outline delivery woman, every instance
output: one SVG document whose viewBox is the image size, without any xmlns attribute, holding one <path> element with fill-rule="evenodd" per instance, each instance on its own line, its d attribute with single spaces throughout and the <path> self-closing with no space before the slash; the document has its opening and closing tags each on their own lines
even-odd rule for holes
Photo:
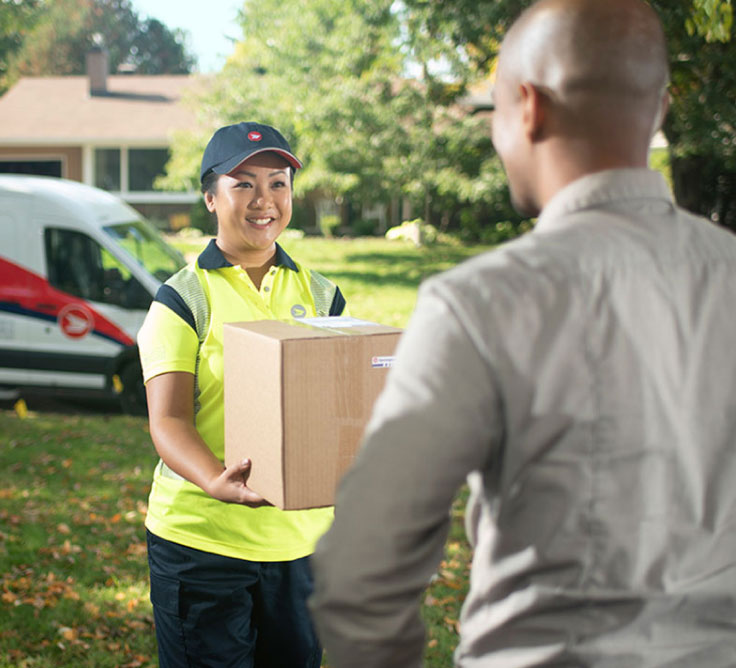
<svg viewBox="0 0 736 668">
<path fill-rule="evenodd" d="M 313 584 L 307 560 L 317 540 L 332 522 L 332 507 L 288 512 L 269 505 L 246 485 L 251 467 L 259 464 L 246 459 L 227 469 L 224 465 L 223 322 L 342 314 L 346 303 L 339 289 L 328 279 L 293 260 L 276 242 L 291 220 L 293 176 L 301 164 L 282 135 L 271 126 L 244 122 L 220 128 L 209 141 L 202 158 L 201 181 L 206 206 L 217 218 L 217 234 L 198 258 L 167 281 L 158 291 L 138 338 L 148 402 L 151 436 L 160 460 L 155 470 L 146 522 L 151 591 L 161 666 L 319 667 L 322 653 L 305 605 Z"/>
</svg>

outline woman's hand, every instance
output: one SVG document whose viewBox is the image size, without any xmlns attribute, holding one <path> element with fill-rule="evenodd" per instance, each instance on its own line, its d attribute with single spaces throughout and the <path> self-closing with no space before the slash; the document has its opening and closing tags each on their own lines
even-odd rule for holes
<svg viewBox="0 0 736 668">
<path fill-rule="evenodd" d="M 246 483 L 251 471 L 251 460 L 244 460 L 239 464 L 224 468 L 222 462 L 214 455 L 195 428 L 193 411 L 194 375 L 186 372 L 170 372 L 151 378 L 146 385 L 149 414 L 150 433 L 157 452 L 167 466 L 182 477 L 198 486 L 215 499 L 230 503 L 237 503 L 253 507 L 268 505 L 264 499 L 247 487 Z"/>
<path fill-rule="evenodd" d="M 226 468 L 208 483 L 205 490 L 210 496 L 223 502 L 243 504 L 252 507 L 257 507 L 270 504 L 262 497 L 247 487 L 247 482 L 251 469 L 251 462 L 248 458 L 239 463 Z"/>
</svg>

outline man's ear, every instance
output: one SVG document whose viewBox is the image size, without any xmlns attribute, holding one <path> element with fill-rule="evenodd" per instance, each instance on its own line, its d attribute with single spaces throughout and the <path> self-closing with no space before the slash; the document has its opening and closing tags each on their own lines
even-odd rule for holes
<svg viewBox="0 0 736 668">
<path fill-rule="evenodd" d="M 545 96 L 536 86 L 528 82 L 524 82 L 519 85 L 519 93 L 521 101 L 522 119 L 522 123 L 526 136 L 532 141 L 538 139 L 541 134 L 545 119 Z"/>
</svg>

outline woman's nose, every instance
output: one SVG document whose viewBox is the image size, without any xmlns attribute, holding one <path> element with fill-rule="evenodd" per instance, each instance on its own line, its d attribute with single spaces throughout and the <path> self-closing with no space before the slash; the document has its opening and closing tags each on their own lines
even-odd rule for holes
<svg viewBox="0 0 736 668">
<path fill-rule="evenodd" d="M 258 188 L 260 189 L 256 189 L 252 202 L 253 205 L 259 207 L 263 207 L 268 204 L 269 198 L 269 194 L 267 190 L 262 189 Z"/>
</svg>

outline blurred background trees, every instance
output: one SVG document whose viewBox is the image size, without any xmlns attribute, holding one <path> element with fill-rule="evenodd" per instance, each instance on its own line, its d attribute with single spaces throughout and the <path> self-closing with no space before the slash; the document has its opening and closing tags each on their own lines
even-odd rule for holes
<svg viewBox="0 0 736 668">
<path fill-rule="evenodd" d="M 444 230 L 458 230 L 465 238 L 497 241 L 524 228 L 525 223 L 511 210 L 504 174 L 490 144 L 489 121 L 478 94 L 489 91 L 498 47 L 508 26 L 532 0 L 244 0 L 239 19 L 243 32 L 225 66 L 191 102 L 198 112 L 199 126 L 175 138 L 167 174 L 159 186 L 198 189 L 198 165 L 204 145 L 214 129 L 227 123 L 256 119 L 280 127 L 306 165 L 296 182 L 298 201 L 294 222 L 298 226 L 340 228 L 359 234 L 382 232 L 401 221 L 419 218 Z M 736 230 L 736 60 L 733 56 L 733 0 L 649 0 L 663 20 L 671 51 L 672 105 L 665 127 L 672 183 L 679 203 Z M 188 73 L 194 65 L 183 36 L 152 19 L 140 21 L 128 0 L 0 0 L 0 87 L 23 74 L 82 74 L 86 52 L 100 39 L 108 50 L 113 70 L 121 66 L 143 73 Z"/>
<path fill-rule="evenodd" d="M 663 131 L 669 145 L 670 165 L 675 194 L 680 205 L 736 230 L 736 103 L 736 58 L 733 41 L 733 5 L 731 0 L 648 0 L 661 17 L 668 41 L 672 74 L 671 106 Z M 514 18 L 532 0 L 498 0 L 494 2 L 475 2 L 471 0 L 404 0 L 425 40 L 442 43 L 449 42 L 461 48 L 478 72 L 491 72 L 500 39 Z"/>
<path fill-rule="evenodd" d="M 316 226 L 315 220 L 326 219 L 359 233 L 383 232 L 387 226 L 417 216 L 444 229 L 460 226 L 462 221 L 492 213 L 505 220 L 510 214 L 500 167 L 491 150 L 487 121 L 456 104 L 465 87 L 454 73 L 469 65 L 454 62 L 452 72 L 435 71 L 441 59 L 459 53 L 447 43 L 444 53 L 408 39 L 406 14 L 391 0 L 312 0 L 308 3 L 263 0 L 245 3 L 241 18 L 244 36 L 206 94 L 197 101 L 205 131 L 176 142 L 166 185 L 172 187 L 195 186 L 203 143 L 215 127 L 243 120 L 259 120 L 280 128 L 306 165 L 296 182 L 306 227 Z"/>
<path fill-rule="evenodd" d="M 129 0 L 0 0 L 0 91 L 4 91 L 21 76 L 80 75 L 85 73 L 85 56 L 93 46 L 103 46 L 107 49 L 112 74 L 122 67 L 140 74 L 185 74 L 190 72 L 195 61 L 193 56 L 187 52 L 184 35 L 179 30 L 171 30 L 155 19 L 139 19 Z"/>
<path fill-rule="evenodd" d="M 508 26 L 532 0 L 442 0 L 363 1 L 313 0 L 307 3 L 246 0 L 241 17 L 243 37 L 209 94 L 199 102 L 210 130 L 223 123 L 256 117 L 279 126 L 293 139 L 307 166 L 297 183 L 301 191 L 343 203 L 342 218 L 361 218 L 360 210 L 379 202 L 410 203 L 403 220 L 415 215 L 442 228 L 461 230 L 469 239 L 504 230 L 513 234 L 522 221 L 510 210 L 503 174 L 489 142 L 488 120 L 462 104 L 469 89 L 492 77 L 497 50 Z M 675 3 L 664 0 L 650 0 L 663 21 L 669 42 L 672 68 L 671 110 L 663 131 L 669 145 L 669 163 L 676 197 L 683 206 L 736 229 L 736 104 L 736 60 L 733 56 L 731 0 L 691 0 Z M 193 167 L 202 144 L 187 148 L 191 166 L 174 157 L 172 180 L 196 173 Z"/>
</svg>

